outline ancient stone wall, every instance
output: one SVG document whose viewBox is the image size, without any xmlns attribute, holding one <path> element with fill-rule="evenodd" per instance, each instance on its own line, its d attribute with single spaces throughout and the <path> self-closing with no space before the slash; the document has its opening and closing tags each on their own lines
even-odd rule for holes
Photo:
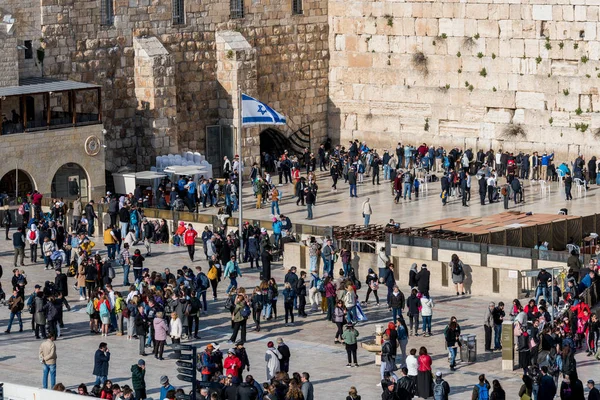
<svg viewBox="0 0 600 400">
<path fill-rule="evenodd" d="M 17 50 L 16 48 L 17 44 L 17 40 L 15 35 L 7 32 L 7 28 L 5 24 L 0 24 L 0 87 L 5 86 L 13 86 L 18 85 L 18 73 Z"/>
<path fill-rule="evenodd" d="M 328 41 L 327 0 L 306 0 L 303 5 L 304 15 L 292 15 L 291 0 L 276 0 L 267 5 L 248 0 L 244 4 L 245 15 L 243 19 L 230 20 L 229 1 L 205 2 L 198 0 L 185 0 L 186 19 L 183 25 L 172 25 L 172 0 L 115 0 L 114 26 L 101 25 L 101 0 L 41 0 L 40 29 L 47 43 L 44 66 L 44 76 L 96 83 L 103 86 L 103 121 L 107 132 L 107 168 L 113 170 L 124 165 L 150 166 L 154 155 L 187 150 L 205 152 L 205 127 L 219 122 L 219 99 L 217 95 L 215 32 L 222 30 L 238 30 L 257 51 L 258 97 L 287 116 L 290 122 L 286 134 L 308 123 L 312 129 L 314 147 L 327 135 Z M 173 57 L 176 98 L 176 150 L 172 144 L 145 137 L 139 147 L 141 130 L 137 122 L 136 111 L 139 106 L 135 84 L 134 37 L 156 37 Z"/>
<path fill-rule="evenodd" d="M 577 153 L 597 154 L 600 148 L 597 138 L 600 127 L 600 99 L 598 88 L 600 84 L 600 46 L 599 3 L 595 0 L 529 2 L 470 0 L 463 2 L 422 1 L 388 2 L 330 0 L 329 5 L 330 37 L 330 86 L 329 131 L 331 136 L 341 138 L 343 143 L 352 138 L 364 139 L 378 148 L 394 146 L 398 142 L 417 144 L 422 142 L 467 148 L 555 151 L 559 159 L 574 159 Z"/>
</svg>

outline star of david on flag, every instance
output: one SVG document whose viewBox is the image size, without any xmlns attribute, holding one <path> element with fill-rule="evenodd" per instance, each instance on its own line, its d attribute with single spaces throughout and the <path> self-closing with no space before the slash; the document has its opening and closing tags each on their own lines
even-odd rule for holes
<svg viewBox="0 0 600 400">
<path fill-rule="evenodd" d="M 282 115 L 267 105 L 245 94 L 242 94 L 242 125 L 247 126 L 263 124 L 282 125 L 286 125 L 286 118 Z"/>
</svg>

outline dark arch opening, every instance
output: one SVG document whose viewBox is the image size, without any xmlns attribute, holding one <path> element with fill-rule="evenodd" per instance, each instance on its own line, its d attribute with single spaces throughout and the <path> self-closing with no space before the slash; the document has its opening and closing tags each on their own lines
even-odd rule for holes
<svg viewBox="0 0 600 400">
<path fill-rule="evenodd" d="M 14 199 L 16 194 L 22 197 L 34 191 L 34 185 L 28 173 L 22 170 L 18 169 L 18 178 L 17 175 L 17 169 L 10 171 L 4 175 L 0 181 L 0 196 L 4 197 L 5 194 L 10 200 Z"/>
<path fill-rule="evenodd" d="M 67 163 L 60 167 L 55 174 L 51 186 L 51 197 L 56 198 L 60 198 L 74 200 L 79 197 L 81 197 L 83 203 L 88 201 L 88 186 L 89 184 L 87 175 L 84 169 L 80 165 L 73 163 Z"/>
<path fill-rule="evenodd" d="M 291 151 L 289 139 L 282 133 L 276 129 L 272 128 L 267 128 L 260 133 L 260 150 L 261 154 L 266 153 L 272 154 L 278 157 L 286 150 Z"/>
</svg>

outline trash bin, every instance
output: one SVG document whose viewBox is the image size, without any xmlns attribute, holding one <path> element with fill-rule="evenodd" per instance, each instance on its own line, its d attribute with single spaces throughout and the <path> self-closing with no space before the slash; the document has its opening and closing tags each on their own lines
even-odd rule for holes
<svg viewBox="0 0 600 400">
<path fill-rule="evenodd" d="M 461 361 L 466 362 L 468 361 L 468 337 L 471 335 L 465 334 L 461 335 L 460 336 L 460 340 L 461 344 L 460 351 L 460 357 Z"/>
<path fill-rule="evenodd" d="M 477 348 L 476 335 L 472 334 L 469 334 L 467 338 L 467 346 L 463 346 L 463 347 L 467 347 L 468 351 L 468 358 L 463 358 L 463 361 L 468 359 L 468 362 L 472 363 L 476 362 L 477 352 Z"/>
</svg>

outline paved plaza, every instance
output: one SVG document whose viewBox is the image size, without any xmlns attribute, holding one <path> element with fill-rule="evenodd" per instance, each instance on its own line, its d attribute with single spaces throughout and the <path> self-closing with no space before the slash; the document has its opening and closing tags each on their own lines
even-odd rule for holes
<svg viewBox="0 0 600 400">
<path fill-rule="evenodd" d="M 261 332 L 252 332 L 253 324 L 249 321 L 247 348 L 251 364 L 250 373 L 261 383 L 266 377 L 264 357 L 268 342 L 282 336 L 292 351 L 290 371 L 309 372 L 315 385 L 316 399 L 343 399 L 351 385 L 356 387 L 364 400 L 380 399 L 379 367 L 375 365 L 373 354 L 359 348 L 359 368 L 346 368 L 346 353 L 342 346 L 334 344 L 335 326 L 327 321 L 321 313 L 310 313 L 307 319 L 298 318 L 293 326 L 285 327 L 283 320 L 283 303 L 279 300 L 278 319 L 261 324 Z M 435 307 L 433 313 L 433 337 L 409 337 L 408 349 L 426 346 L 432 355 L 434 371 L 441 370 L 451 387 L 451 399 L 470 399 L 470 393 L 479 373 L 486 373 L 488 380 L 500 379 L 510 399 L 515 397 L 521 383 L 519 371 L 501 371 L 500 353 L 483 353 L 483 315 L 489 300 L 483 297 L 438 297 L 432 292 Z M 439 183 L 432 184 L 427 195 L 395 206 L 388 183 L 373 186 L 369 183 L 359 187 L 359 199 L 348 199 L 346 185 L 341 184 L 337 193 L 330 192 L 328 181 L 320 181 L 321 190 L 317 202 L 315 223 L 321 225 L 361 223 L 360 204 L 369 195 L 374 211 L 372 222 L 384 224 L 391 217 L 408 226 L 449 216 L 488 215 L 503 211 L 501 204 L 479 206 L 474 192 L 471 208 L 462 207 L 457 199 L 445 207 L 441 206 L 438 190 Z M 56 343 L 58 354 L 57 381 L 72 389 L 83 382 L 91 388 L 94 378 L 92 374 L 94 353 L 102 337 L 90 335 L 85 305 L 73 288 L 74 278 L 69 278 L 69 300 L 73 310 L 64 314 L 66 329 Z M 24 310 L 26 332 L 20 334 L 15 327 L 10 335 L 0 334 L 0 381 L 40 386 L 42 373 L 38 357 L 39 343 L 30 330 L 30 315 Z M 479 356 L 474 364 L 460 363 L 455 373 L 450 372 L 442 333 L 451 315 L 457 316 L 463 333 L 477 334 Z M 187 342 L 201 346 L 217 341 L 226 353 L 230 330 L 229 313 L 223 308 L 225 283 L 220 284 L 218 302 L 209 301 L 208 315 L 201 317 L 201 339 Z M 109 379 L 120 384 L 131 384 L 130 366 L 139 360 L 137 342 L 113 334 L 105 339 L 111 352 Z M 207 261 L 189 262 L 186 249 L 165 244 L 153 246 L 153 254 L 144 265 L 158 272 L 169 266 L 172 271 L 183 266 L 201 265 L 206 272 Z M 171 360 L 159 361 L 150 355 L 146 358 L 148 395 L 154 399 L 158 397 L 160 375 L 168 375 L 175 386 L 189 388 L 188 384 L 177 380 L 175 362 Z M 543 198 L 529 187 L 526 192 L 526 203 L 516 208 L 523 211 L 555 213 L 566 204 L 557 191 L 559 184 L 553 184 L 551 195 Z M 373 340 L 376 324 L 386 324 L 392 318 L 386 307 L 370 305 L 364 309 L 369 320 L 356 326 L 362 340 Z M 595 189 L 590 189 L 584 198 L 577 198 L 568 205 L 570 213 L 584 215 L 596 212 L 598 201 Z M 26 262 L 24 269 L 28 278 L 27 295 L 33 290 L 33 286 L 55 278 L 55 271 L 45 271 L 42 264 L 32 265 Z M 0 246 L 0 262 L 4 267 L 2 286 L 9 296 L 13 253 L 11 241 L 1 241 Z M 583 382 L 591 378 L 598 380 L 598 363 L 581 353 L 576 356 L 579 375 Z M 291 217 L 293 222 L 305 223 L 306 211 L 290 199 L 291 186 L 281 206 L 281 211 Z M 254 287 L 258 282 L 258 272 L 243 264 L 240 285 L 247 288 Z M 273 265 L 273 275 L 279 284 L 290 265 Z M 252 210 L 249 203 L 246 217 L 267 219 L 269 211 Z M 0 311 L 0 331 L 5 331 L 9 311 L 4 306 Z M 114 288 L 123 292 L 121 271 L 117 271 Z M 400 277 L 401 289 L 408 295 L 408 277 Z M 364 284 L 358 298 L 364 299 L 366 288 Z M 97 248 L 103 251 L 100 238 L 96 238 Z M 512 299 L 507 297 L 503 302 L 510 304 Z"/>
</svg>

